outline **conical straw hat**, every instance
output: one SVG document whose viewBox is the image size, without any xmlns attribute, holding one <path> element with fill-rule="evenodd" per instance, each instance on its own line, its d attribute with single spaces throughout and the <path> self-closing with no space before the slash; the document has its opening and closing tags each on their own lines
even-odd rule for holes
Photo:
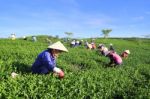
<svg viewBox="0 0 150 99">
<path fill-rule="evenodd" d="M 130 54 L 130 51 L 129 50 L 125 50 L 126 53 L 129 54 Z"/>
<path fill-rule="evenodd" d="M 53 45 L 48 46 L 48 48 L 52 49 L 56 49 L 61 51 L 68 52 L 68 51 L 63 44 L 59 41 L 56 41 L 58 42 L 51 44 Z"/>
</svg>

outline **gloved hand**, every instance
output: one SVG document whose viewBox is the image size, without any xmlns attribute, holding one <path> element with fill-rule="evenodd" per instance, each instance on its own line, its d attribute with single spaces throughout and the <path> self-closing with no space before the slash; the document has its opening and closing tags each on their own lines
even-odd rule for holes
<svg viewBox="0 0 150 99">
<path fill-rule="evenodd" d="M 55 74 L 56 75 L 60 78 L 64 78 L 64 73 L 60 68 L 54 67 L 53 71 Z"/>
</svg>

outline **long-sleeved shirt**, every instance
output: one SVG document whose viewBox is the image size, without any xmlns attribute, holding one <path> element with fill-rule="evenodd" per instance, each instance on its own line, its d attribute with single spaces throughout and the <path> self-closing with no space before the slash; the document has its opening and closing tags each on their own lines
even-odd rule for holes
<svg viewBox="0 0 150 99">
<path fill-rule="evenodd" d="M 46 51 L 41 52 L 36 59 L 32 66 L 32 73 L 41 74 L 47 74 L 52 71 L 53 71 L 53 70 L 56 65 L 56 60 L 55 59 L 50 52 L 47 51 L 49 50 L 44 50 Z"/>
<path fill-rule="evenodd" d="M 109 57 L 111 61 L 112 62 L 113 62 L 117 65 L 123 64 L 122 63 L 122 59 L 119 55 L 115 53 L 111 53 Z"/>
</svg>

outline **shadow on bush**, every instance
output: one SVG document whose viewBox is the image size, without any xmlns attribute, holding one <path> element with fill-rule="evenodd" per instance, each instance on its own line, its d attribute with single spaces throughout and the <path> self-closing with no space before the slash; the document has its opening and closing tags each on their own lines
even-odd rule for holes
<svg viewBox="0 0 150 99">
<path fill-rule="evenodd" d="M 25 73 L 31 73 L 31 65 L 26 64 L 18 62 L 14 62 L 12 65 L 13 69 L 17 70 L 16 71 L 16 72 L 20 72 L 24 74 Z"/>
</svg>

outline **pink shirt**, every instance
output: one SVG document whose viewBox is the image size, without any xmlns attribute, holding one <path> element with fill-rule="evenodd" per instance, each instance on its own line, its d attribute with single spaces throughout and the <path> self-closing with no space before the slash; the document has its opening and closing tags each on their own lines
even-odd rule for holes
<svg viewBox="0 0 150 99">
<path fill-rule="evenodd" d="M 122 63 L 122 59 L 119 55 L 115 53 L 111 53 L 111 55 L 112 55 L 114 60 L 117 64 L 121 64 Z"/>
</svg>

